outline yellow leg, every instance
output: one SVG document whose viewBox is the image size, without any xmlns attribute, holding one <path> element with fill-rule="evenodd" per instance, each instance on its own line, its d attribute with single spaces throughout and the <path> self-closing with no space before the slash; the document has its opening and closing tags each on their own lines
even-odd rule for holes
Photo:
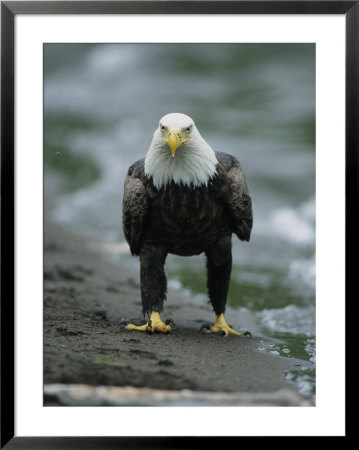
<svg viewBox="0 0 359 450">
<path fill-rule="evenodd" d="M 216 315 L 216 319 L 214 325 L 209 329 L 204 330 L 205 333 L 218 333 L 220 332 L 226 336 L 230 334 L 239 335 L 237 336 L 245 337 L 249 337 L 252 335 L 248 332 L 244 333 L 240 333 L 230 327 L 227 323 L 224 317 L 223 313 L 217 316 Z"/>
<path fill-rule="evenodd" d="M 171 326 L 166 324 L 161 320 L 160 315 L 158 312 L 153 311 L 151 314 L 149 322 L 141 326 L 137 326 L 133 324 L 128 324 L 125 328 L 128 330 L 146 331 L 150 333 L 158 332 L 165 333 L 165 334 L 170 332 L 171 330 Z"/>
</svg>

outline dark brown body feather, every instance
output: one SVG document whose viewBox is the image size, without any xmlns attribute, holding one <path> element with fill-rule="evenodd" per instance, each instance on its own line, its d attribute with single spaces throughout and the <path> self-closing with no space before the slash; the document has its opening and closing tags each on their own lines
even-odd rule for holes
<svg viewBox="0 0 359 450">
<path fill-rule="evenodd" d="M 237 159 L 228 154 L 216 153 L 216 157 L 219 162 L 217 166 L 217 174 L 209 181 L 208 186 L 202 186 L 194 188 L 173 183 L 166 187 L 159 190 L 155 188 L 150 178 L 146 177 L 144 170 L 144 159 L 138 161 L 129 168 L 125 183 L 123 206 L 123 227 L 125 236 L 133 255 L 138 255 L 143 245 L 150 246 L 164 246 L 169 253 L 186 256 L 198 254 L 205 252 L 217 241 L 223 236 L 230 236 L 233 232 L 242 240 L 249 241 L 253 221 L 251 201 L 242 169 Z"/>
<path fill-rule="evenodd" d="M 205 253 L 207 258 L 207 283 L 209 299 L 217 316 L 223 313 L 226 305 L 232 264 L 231 237 L 233 232 L 242 240 L 249 241 L 252 227 L 252 206 L 243 172 L 237 159 L 224 153 L 216 153 L 218 162 L 216 175 L 209 181 L 208 185 L 194 188 L 173 183 L 166 187 L 158 190 L 153 184 L 152 179 L 147 177 L 144 172 L 144 159 L 138 161 L 130 167 L 125 182 L 123 205 L 123 229 L 132 254 L 140 256 L 141 270 L 141 295 L 144 314 L 162 310 L 167 290 L 167 281 L 164 269 L 165 260 L 168 253 L 187 256 Z"/>
</svg>

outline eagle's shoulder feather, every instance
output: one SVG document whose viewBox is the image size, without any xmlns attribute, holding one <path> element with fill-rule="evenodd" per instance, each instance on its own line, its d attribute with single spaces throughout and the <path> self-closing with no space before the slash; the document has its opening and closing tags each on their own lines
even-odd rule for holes
<svg viewBox="0 0 359 450">
<path fill-rule="evenodd" d="M 252 204 L 245 178 L 244 173 L 238 160 L 234 156 L 220 152 L 216 152 L 216 156 L 219 163 L 217 171 L 220 177 L 227 182 L 223 183 L 228 187 L 226 198 L 226 202 L 233 222 L 233 232 L 242 240 L 249 241 L 253 222 Z"/>
<path fill-rule="evenodd" d="M 143 237 L 143 233 L 148 212 L 149 201 L 144 182 L 144 159 L 141 159 L 130 166 L 124 184 L 123 207 L 123 214 L 122 218 L 124 234 L 126 239 L 129 244 L 132 255 L 138 255 L 141 248 Z"/>
</svg>

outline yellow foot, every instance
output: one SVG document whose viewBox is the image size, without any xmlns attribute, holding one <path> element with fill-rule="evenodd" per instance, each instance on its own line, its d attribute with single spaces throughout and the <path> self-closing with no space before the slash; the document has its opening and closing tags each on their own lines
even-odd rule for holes
<svg viewBox="0 0 359 450">
<path fill-rule="evenodd" d="M 133 324 L 129 324 L 125 327 L 127 330 L 131 330 L 144 331 L 150 333 L 158 332 L 167 334 L 171 331 L 171 327 L 167 322 L 165 323 L 161 320 L 160 315 L 158 312 L 152 312 L 150 318 L 149 322 L 143 325 L 139 326 L 137 326 Z"/>
<path fill-rule="evenodd" d="M 220 333 L 225 336 L 227 336 L 231 334 L 237 335 L 243 337 L 251 337 L 251 333 L 250 332 L 240 333 L 235 330 L 228 325 L 224 317 L 223 313 L 217 316 L 216 315 L 216 320 L 213 326 L 211 327 L 208 325 L 202 325 L 200 331 L 208 334 L 211 333 Z"/>
</svg>

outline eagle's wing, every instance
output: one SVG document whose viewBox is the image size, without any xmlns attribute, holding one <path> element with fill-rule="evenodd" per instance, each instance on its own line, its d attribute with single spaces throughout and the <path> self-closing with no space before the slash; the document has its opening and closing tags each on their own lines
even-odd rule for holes
<svg viewBox="0 0 359 450">
<path fill-rule="evenodd" d="M 124 188 L 122 222 L 125 237 L 130 247 L 131 255 L 138 255 L 140 252 L 142 244 L 144 232 L 146 228 L 146 220 L 148 211 L 149 201 L 144 184 L 141 179 L 143 174 L 143 160 L 140 160 L 129 168 L 125 181 Z"/>
<path fill-rule="evenodd" d="M 216 155 L 220 164 L 226 173 L 229 186 L 225 199 L 232 221 L 232 231 L 242 240 L 249 241 L 253 223 L 252 203 L 247 186 L 244 174 L 239 162 L 235 157 L 222 153 L 217 152 Z"/>
</svg>

